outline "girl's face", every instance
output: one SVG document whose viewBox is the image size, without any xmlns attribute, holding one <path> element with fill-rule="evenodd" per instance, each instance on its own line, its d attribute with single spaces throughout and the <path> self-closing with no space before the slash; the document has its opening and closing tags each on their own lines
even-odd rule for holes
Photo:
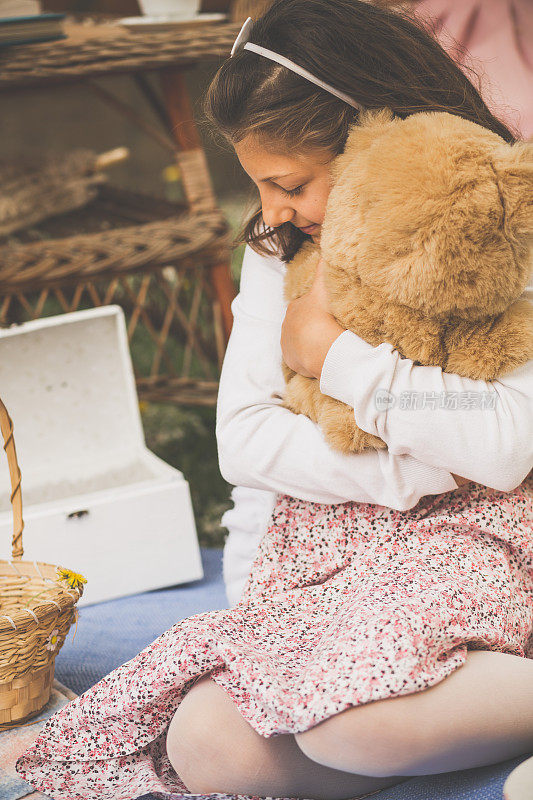
<svg viewBox="0 0 533 800">
<path fill-rule="evenodd" d="M 331 186 L 330 177 L 330 165 L 333 157 L 329 150 L 316 149 L 301 157 L 282 155 L 267 149 L 250 135 L 233 147 L 244 170 L 257 186 L 260 193 L 263 218 L 266 226 L 274 228 L 288 222 L 302 229 L 314 225 L 312 229 L 303 231 L 312 236 L 314 242 L 319 245 L 321 228 L 325 213 L 326 204 Z"/>
</svg>

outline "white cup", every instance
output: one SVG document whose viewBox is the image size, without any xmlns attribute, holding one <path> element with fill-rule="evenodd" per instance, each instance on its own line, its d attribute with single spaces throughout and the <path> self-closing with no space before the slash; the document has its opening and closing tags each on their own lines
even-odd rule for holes
<svg viewBox="0 0 533 800">
<path fill-rule="evenodd" d="M 190 18 L 196 16 L 199 12 L 201 0 L 138 0 L 142 15 L 154 17 L 160 16 L 181 18 L 179 17 Z"/>
</svg>

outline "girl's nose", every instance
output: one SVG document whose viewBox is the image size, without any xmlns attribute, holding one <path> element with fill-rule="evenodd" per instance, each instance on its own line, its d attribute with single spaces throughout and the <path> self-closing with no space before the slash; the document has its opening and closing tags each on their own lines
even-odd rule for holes
<svg viewBox="0 0 533 800">
<path fill-rule="evenodd" d="M 277 227 L 292 220 L 294 216 L 294 210 L 288 205 L 282 201 L 278 203 L 272 202 L 262 203 L 262 214 L 266 227 Z"/>
</svg>

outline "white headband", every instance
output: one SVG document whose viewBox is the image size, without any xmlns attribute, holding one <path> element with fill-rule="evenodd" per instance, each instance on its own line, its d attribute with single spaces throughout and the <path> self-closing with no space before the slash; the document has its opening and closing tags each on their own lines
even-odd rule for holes
<svg viewBox="0 0 533 800">
<path fill-rule="evenodd" d="M 238 52 L 243 49 L 248 49 L 264 56 L 290 69 L 298 74 L 329 92 L 358 110 L 363 110 L 363 107 L 348 95 L 317 78 L 309 72 L 283 56 L 249 41 L 248 40 L 253 23 L 252 18 L 248 17 L 244 23 L 233 45 L 230 56 L 231 58 Z"/>
</svg>

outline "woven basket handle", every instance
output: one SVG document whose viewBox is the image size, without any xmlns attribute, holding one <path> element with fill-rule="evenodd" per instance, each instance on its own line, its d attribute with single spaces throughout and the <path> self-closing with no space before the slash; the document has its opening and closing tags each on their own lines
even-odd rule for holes
<svg viewBox="0 0 533 800">
<path fill-rule="evenodd" d="M 13 522 L 12 557 L 19 560 L 23 555 L 22 536 L 24 525 L 22 516 L 21 473 L 18 463 L 13 434 L 13 423 L 5 406 L 0 398 L 0 426 L 4 442 L 4 449 L 7 455 L 12 490 L 11 499 L 13 510 Z"/>
</svg>

